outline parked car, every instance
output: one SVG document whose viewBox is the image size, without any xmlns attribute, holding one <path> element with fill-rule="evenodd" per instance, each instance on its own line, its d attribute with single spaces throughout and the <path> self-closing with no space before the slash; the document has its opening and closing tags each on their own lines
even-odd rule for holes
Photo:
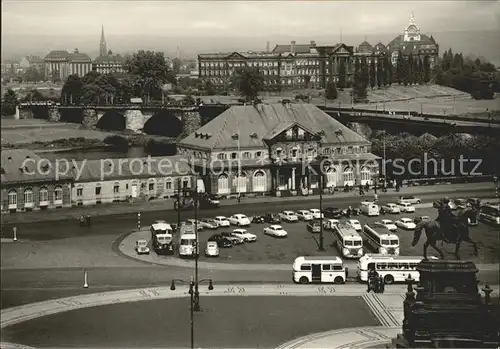
<svg viewBox="0 0 500 349">
<path fill-rule="evenodd" d="M 150 249 L 148 248 L 148 244 L 147 240 L 141 239 L 139 240 L 137 240 L 135 245 L 135 249 L 138 255 L 144 254 L 148 254 L 150 253 Z"/>
<path fill-rule="evenodd" d="M 279 214 L 275 214 L 269 213 L 265 215 L 264 218 L 265 223 L 276 224 L 281 222 L 281 220 L 279 216 Z"/>
<path fill-rule="evenodd" d="M 299 220 L 310 221 L 314 218 L 310 211 L 306 210 L 298 210 L 296 213 L 297 216 Z"/>
<path fill-rule="evenodd" d="M 412 204 L 419 204 L 421 203 L 421 199 L 414 196 L 400 196 L 398 200 L 397 201 L 398 204 L 405 202 L 408 202 Z"/>
<path fill-rule="evenodd" d="M 212 219 L 202 219 L 200 222 L 200 224 L 203 228 L 208 229 L 216 229 L 218 228 L 218 224 L 216 220 Z"/>
<path fill-rule="evenodd" d="M 340 224 L 340 221 L 336 219 L 326 219 L 324 220 L 323 221 L 323 226 L 325 229 L 332 230 L 334 226 Z"/>
<path fill-rule="evenodd" d="M 307 224 L 307 230 L 310 232 L 315 233 L 319 233 L 321 230 L 321 223 L 319 220 L 315 220 L 310 222 Z"/>
<path fill-rule="evenodd" d="M 217 216 L 213 219 L 217 222 L 219 228 L 220 227 L 229 227 L 230 225 L 230 223 L 228 219 L 224 216 Z"/>
<path fill-rule="evenodd" d="M 208 257 L 218 257 L 219 255 L 219 247 L 217 242 L 215 241 L 208 241 L 205 248 L 205 256 Z"/>
<path fill-rule="evenodd" d="M 269 235 L 275 237 L 287 237 L 287 232 L 283 229 L 281 225 L 271 225 L 268 227 L 264 228 L 263 232 L 265 233 L 263 234 Z"/>
<path fill-rule="evenodd" d="M 280 216 L 281 220 L 289 222 L 298 222 L 298 218 L 296 214 L 292 211 L 291 211 L 286 210 L 280 213 L 279 214 L 279 218 Z"/>
<path fill-rule="evenodd" d="M 246 215 L 242 214 L 235 214 L 228 218 L 230 224 L 231 224 L 239 226 L 249 226 L 250 224 L 250 220 Z"/>
<path fill-rule="evenodd" d="M 233 245 L 239 245 L 244 243 L 244 241 L 243 239 L 236 236 L 229 232 L 224 232 L 220 233 L 221 236 L 230 240 Z"/>
<path fill-rule="evenodd" d="M 400 207 L 397 205 L 393 203 L 389 203 L 381 206 L 381 211 L 382 209 L 385 213 L 398 214 L 400 213 Z"/>
<path fill-rule="evenodd" d="M 386 229 L 392 232 L 397 230 L 397 227 L 392 220 L 387 219 L 383 219 L 381 220 L 374 223 L 373 222 L 374 226 L 378 226 Z"/>
<path fill-rule="evenodd" d="M 251 223 L 255 223 L 260 224 L 265 223 L 265 221 L 264 216 L 256 215 L 252 217 L 250 217 Z"/>
<path fill-rule="evenodd" d="M 454 203 L 455 207 L 455 209 L 465 209 L 467 207 L 468 203 L 466 199 L 458 198 L 451 201 Z"/>
<path fill-rule="evenodd" d="M 412 213 L 415 212 L 415 208 L 411 203 L 407 202 L 404 202 L 399 204 L 400 212 Z"/>
<path fill-rule="evenodd" d="M 360 224 L 359 220 L 355 219 L 350 219 L 349 221 L 348 219 L 346 223 L 350 225 L 358 232 L 362 231 L 363 229 L 362 225 Z"/>
<path fill-rule="evenodd" d="M 407 230 L 412 230 L 416 228 L 416 226 L 412 219 L 408 218 L 401 218 L 395 222 L 396 226 Z"/>
<path fill-rule="evenodd" d="M 342 209 L 338 208 L 330 207 L 328 207 L 322 211 L 325 217 L 330 218 L 341 218 L 343 215 Z"/>
<path fill-rule="evenodd" d="M 193 219 L 189 219 L 184 223 L 187 225 L 196 226 L 196 227 L 198 231 L 203 230 L 203 227 L 200 221 L 198 220 Z"/>
<path fill-rule="evenodd" d="M 243 229 L 235 229 L 234 231 L 233 229 L 232 235 L 237 237 L 241 239 L 245 242 L 253 242 L 257 241 L 257 236 L 254 234 L 247 232 L 247 230 Z"/>
<path fill-rule="evenodd" d="M 310 209 L 309 211 L 313 216 L 314 219 L 319 219 L 324 218 L 324 214 L 318 209 Z"/>
<path fill-rule="evenodd" d="M 227 238 L 223 236 L 220 234 L 214 234 L 208 239 L 209 243 L 211 241 L 216 242 L 219 248 L 231 248 L 233 245 L 231 241 Z"/>
</svg>

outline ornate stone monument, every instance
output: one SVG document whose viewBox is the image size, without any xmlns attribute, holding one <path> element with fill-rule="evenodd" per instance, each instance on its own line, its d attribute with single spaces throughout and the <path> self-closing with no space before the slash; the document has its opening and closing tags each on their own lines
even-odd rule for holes
<svg viewBox="0 0 500 349">
<path fill-rule="evenodd" d="M 404 307 L 403 333 L 398 335 L 392 342 L 392 347 L 397 348 L 496 348 L 500 347 L 499 332 L 499 319 L 498 306 L 494 306 L 490 295 L 493 290 L 487 285 L 481 290 L 485 293 L 484 300 L 478 292 L 476 275 L 478 271 L 474 263 L 466 261 L 426 260 L 420 263 L 417 269 L 420 274 L 420 281 L 414 292 L 411 277 L 407 279 L 408 285 Z"/>
</svg>

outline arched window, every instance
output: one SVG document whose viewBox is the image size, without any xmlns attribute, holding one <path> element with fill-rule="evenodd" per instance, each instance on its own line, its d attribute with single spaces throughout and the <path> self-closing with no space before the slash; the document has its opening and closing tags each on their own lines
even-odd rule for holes
<svg viewBox="0 0 500 349">
<path fill-rule="evenodd" d="M 361 182 L 360 182 L 362 185 L 371 184 L 371 175 L 370 170 L 369 168 L 365 166 L 366 167 L 362 167 L 360 173 L 361 178 Z"/>
<path fill-rule="evenodd" d="M 297 147 L 293 147 L 291 150 L 291 154 L 290 154 L 292 158 L 292 159 L 296 159 L 299 155 L 299 148 Z"/>
<path fill-rule="evenodd" d="M 172 191 L 172 180 L 171 178 L 167 178 L 165 182 L 165 189 L 170 191 L 171 189 Z"/>
<path fill-rule="evenodd" d="M 26 188 L 24 191 L 24 206 L 27 207 L 32 207 L 33 205 L 33 190 L 30 188 Z"/>
<path fill-rule="evenodd" d="M 327 185 L 326 185 L 328 188 L 337 186 L 338 178 L 338 174 L 337 169 L 333 167 L 329 167 L 327 170 L 326 175 L 327 181 Z"/>
<path fill-rule="evenodd" d="M 120 190 L 119 182 L 115 182 L 113 188 L 114 195 L 115 194 L 119 194 Z"/>
<path fill-rule="evenodd" d="M 247 178 L 245 173 L 240 173 L 239 175 L 234 178 L 234 185 L 236 188 L 236 192 L 239 193 L 245 193 L 247 190 Z"/>
<path fill-rule="evenodd" d="M 253 191 L 256 192 L 265 192 L 267 188 L 266 181 L 266 176 L 264 171 L 260 170 L 259 170 L 254 173 L 253 178 Z"/>
<path fill-rule="evenodd" d="M 218 178 L 218 193 L 221 194 L 229 194 L 230 192 L 230 190 L 228 180 L 228 175 L 226 174 L 220 174 Z"/>
<path fill-rule="evenodd" d="M 11 189 L 8 193 L 8 203 L 9 209 L 17 208 L 17 192 L 15 189 Z"/>
<path fill-rule="evenodd" d="M 78 185 L 77 188 L 76 195 L 79 196 L 83 196 L 83 187 L 82 185 Z"/>
<path fill-rule="evenodd" d="M 48 189 L 45 187 L 41 187 L 39 193 L 39 204 L 42 205 L 48 205 L 49 203 L 48 193 Z"/>
<path fill-rule="evenodd" d="M 155 190 L 155 180 L 153 179 L 149 179 L 148 182 L 148 191 L 150 192 L 154 192 Z"/>
<path fill-rule="evenodd" d="M 344 185 L 354 186 L 355 182 L 354 181 L 354 172 L 352 167 L 348 166 L 346 168 L 345 166 L 343 173 L 343 177 Z"/>
<path fill-rule="evenodd" d="M 188 177 L 183 177 L 182 180 L 183 184 L 183 188 L 189 188 L 191 187 L 190 178 Z"/>
<path fill-rule="evenodd" d="M 54 192 L 54 199 L 55 203 L 62 203 L 63 197 L 63 191 L 62 186 L 59 185 L 55 187 Z"/>
</svg>

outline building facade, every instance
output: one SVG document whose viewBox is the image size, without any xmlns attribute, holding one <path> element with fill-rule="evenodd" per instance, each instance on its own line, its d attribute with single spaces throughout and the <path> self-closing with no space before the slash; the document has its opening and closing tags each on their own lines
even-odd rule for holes
<svg viewBox="0 0 500 349">
<path fill-rule="evenodd" d="M 52 81 L 63 81 L 70 75 L 75 74 L 82 77 L 92 70 L 92 61 L 88 55 L 80 52 L 76 48 L 72 54 L 64 50 L 51 51 L 44 59 L 45 67 L 45 76 Z"/>
<path fill-rule="evenodd" d="M 119 55 L 113 55 L 112 50 L 108 50 L 106 41 L 104 33 L 104 29 L 102 25 L 101 37 L 99 45 L 99 55 L 92 63 L 92 69 L 97 72 L 102 74 L 119 73 L 124 73 L 124 58 Z"/>
<path fill-rule="evenodd" d="M 339 64 L 345 64 L 347 79 L 352 77 L 354 66 L 354 54 L 353 47 L 342 44 L 331 46 L 317 46 L 313 40 L 308 44 L 297 44 L 294 40 L 288 45 L 278 45 L 270 52 L 242 52 L 198 54 L 198 70 L 200 79 L 209 79 L 217 86 L 221 87 L 229 85 L 230 78 L 236 68 L 245 66 L 256 67 L 263 73 L 264 77 L 265 90 L 272 91 L 277 91 L 285 89 L 310 88 L 324 88 L 330 79 L 338 80 Z"/>
<path fill-rule="evenodd" d="M 318 194 L 320 190 L 331 191 L 338 187 L 372 184 L 373 179 L 378 175 L 378 157 L 369 152 L 371 143 L 313 105 L 305 104 L 283 103 L 279 104 L 259 104 L 244 106 L 233 106 L 189 136 L 182 140 L 178 145 L 179 154 L 188 159 L 196 171 L 202 177 L 206 191 L 226 196 L 249 195 L 271 195 L 282 196 Z"/>
<path fill-rule="evenodd" d="M 194 183 L 191 168 L 187 162 L 183 162 L 179 157 L 154 157 L 150 158 L 119 159 L 87 161 L 80 174 L 74 174 L 74 182 L 72 188 L 72 206 L 92 205 L 139 200 L 164 199 L 172 198 L 180 188 L 191 189 Z"/>
<path fill-rule="evenodd" d="M 67 175 L 57 176 L 54 170 L 55 164 L 45 161 L 32 152 L 24 150 L 7 150 L 1 152 L 1 213 L 9 212 L 12 213 L 66 207 L 71 207 L 71 189 L 72 177 Z"/>
</svg>

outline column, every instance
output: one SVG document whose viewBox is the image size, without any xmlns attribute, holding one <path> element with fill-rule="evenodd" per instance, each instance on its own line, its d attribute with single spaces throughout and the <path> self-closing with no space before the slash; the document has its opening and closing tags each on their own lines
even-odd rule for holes
<svg viewBox="0 0 500 349">
<path fill-rule="evenodd" d="M 275 185 L 275 190 L 278 190 L 279 184 L 279 168 L 276 168 L 274 181 Z"/>
<path fill-rule="evenodd" d="M 295 174 L 296 169 L 294 166 L 292 169 L 291 187 L 292 190 L 296 190 L 296 186 L 295 179 L 296 181 Z"/>
</svg>

